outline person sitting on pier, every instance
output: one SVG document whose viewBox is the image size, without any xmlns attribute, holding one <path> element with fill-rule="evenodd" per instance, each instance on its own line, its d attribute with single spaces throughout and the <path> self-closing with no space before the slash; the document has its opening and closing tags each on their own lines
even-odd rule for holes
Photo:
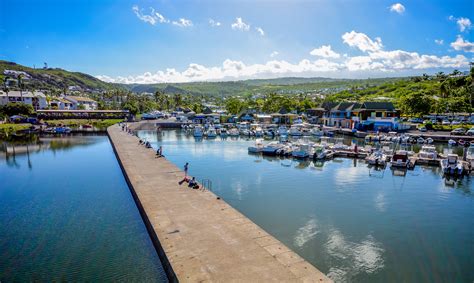
<svg viewBox="0 0 474 283">
<path fill-rule="evenodd" d="M 189 181 L 188 186 L 189 187 L 193 189 L 199 189 L 199 184 L 198 186 L 196 179 L 195 181 L 195 177 L 191 177 L 193 178 Z"/>
<path fill-rule="evenodd" d="M 151 143 L 147 141 L 145 144 L 146 148 L 152 148 Z"/>
<path fill-rule="evenodd" d="M 139 141 L 140 146 L 141 145 L 143 144 L 143 140 L 141 138 Z"/>
<path fill-rule="evenodd" d="M 162 153 L 162 146 L 159 146 L 158 151 L 157 149 L 156 156 L 159 157 L 164 157 Z"/>
</svg>

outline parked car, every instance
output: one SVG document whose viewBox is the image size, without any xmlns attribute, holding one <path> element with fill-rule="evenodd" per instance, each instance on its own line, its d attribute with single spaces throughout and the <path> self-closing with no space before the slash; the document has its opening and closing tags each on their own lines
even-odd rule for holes
<svg viewBox="0 0 474 283">
<path fill-rule="evenodd" d="M 418 130 L 422 132 L 426 132 L 427 130 L 427 129 L 424 125 L 422 128 L 421 126 Z"/>
<path fill-rule="evenodd" d="M 451 131 L 452 136 L 453 135 L 464 135 L 466 131 L 466 130 L 462 128 L 458 128 Z"/>
<path fill-rule="evenodd" d="M 459 125 L 462 123 L 459 121 L 453 121 L 452 120 L 451 125 Z"/>
<path fill-rule="evenodd" d="M 442 123 L 442 125 L 451 125 L 451 122 L 448 120 L 443 120 Z"/>
<path fill-rule="evenodd" d="M 466 134 L 470 136 L 473 136 L 474 134 L 474 127 L 473 127 L 467 131 Z"/>
</svg>

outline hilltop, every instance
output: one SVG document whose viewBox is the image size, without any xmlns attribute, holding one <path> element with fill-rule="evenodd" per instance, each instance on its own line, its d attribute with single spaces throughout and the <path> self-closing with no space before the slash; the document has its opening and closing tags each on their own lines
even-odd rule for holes
<svg viewBox="0 0 474 283">
<path fill-rule="evenodd" d="M 30 78 L 23 80 L 27 88 L 38 89 L 57 89 L 62 90 L 71 86 L 78 86 L 82 89 L 91 91 L 96 90 L 103 90 L 122 89 L 121 86 L 104 82 L 90 75 L 78 72 L 72 72 L 58 68 L 31 68 L 12 62 L 0 60 L 0 77 L 2 84 L 5 77 L 5 70 L 18 71 L 25 72 Z"/>
</svg>

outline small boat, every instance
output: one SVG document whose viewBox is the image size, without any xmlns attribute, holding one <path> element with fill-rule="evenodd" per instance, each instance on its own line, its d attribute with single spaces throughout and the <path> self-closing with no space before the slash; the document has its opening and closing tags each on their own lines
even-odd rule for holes
<svg viewBox="0 0 474 283">
<path fill-rule="evenodd" d="M 425 141 L 427 142 L 425 143 L 431 144 L 435 141 L 431 138 L 427 138 Z"/>
<path fill-rule="evenodd" d="M 425 142 L 425 139 L 421 137 L 420 136 L 417 140 L 417 143 L 422 144 Z"/>
<path fill-rule="evenodd" d="M 452 146 L 456 146 L 457 144 L 457 142 L 455 140 L 451 139 L 448 141 L 448 145 Z"/>
<path fill-rule="evenodd" d="M 438 156 L 435 146 L 429 145 L 423 145 L 421 149 L 418 154 L 418 158 L 422 159 L 435 160 Z"/>
<path fill-rule="evenodd" d="M 288 133 L 291 136 L 302 136 L 302 132 L 301 131 L 298 127 L 294 126 L 290 127 L 290 129 Z"/>
<path fill-rule="evenodd" d="M 55 127 L 54 130 L 54 132 L 60 134 L 65 133 L 69 133 L 71 132 L 71 128 L 67 127 Z"/>
<path fill-rule="evenodd" d="M 460 146 L 464 146 L 466 143 L 466 141 L 462 139 L 460 139 L 459 141 L 458 139 L 458 143 Z"/>
<path fill-rule="evenodd" d="M 282 125 L 283 126 L 279 126 L 277 131 L 278 135 L 283 136 L 287 136 L 288 134 L 288 132 L 287 127 Z"/>
<path fill-rule="evenodd" d="M 225 128 L 221 128 L 220 131 L 219 135 L 222 137 L 227 137 L 228 135 L 228 133 L 226 129 Z"/>
<path fill-rule="evenodd" d="M 239 132 L 237 128 L 231 128 L 228 132 L 229 136 L 233 137 L 237 137 L 239 136 Z"/>
<path fill-rule="evenodd" d="M 254 135 L 257 137 L 262 137 L 264 136 L 264 132 L 261 127 L 256 127 L 254 131 Z"/>
<path fill-rule="evenodd" d="M 407 168 L 409 163 L 408 155 L 407 151 L 403 150 L 398 150 L 400 151 L 396 151 L 392 158 L 391 163 L 391 165 L 392 167 Z"/>
<path fill-rule="evenodd" d="M 217 133 L 215 128 L 213 127 L 209 127 L 209 128 L 206 133 L 207 138 L 215 138 L 217 137 Z"/>
<path fill-rule="evenodd" d="M 384 166 L 386 165 L 387 157 L 382 151 L 375 151 L 375 152 L 368 156 L 366 159 L 369 165 L 380 166 Z"/>
<path fill-rule="evenodd" d="M 307 143 L 300 143 L 298 144 L 297 144 L 295 149 L 292 152 L 292 157 L 300 159 L 303 159 L 309 157 L 311 153 L 310 151 L 311 149 L 310 145 Z"/>
<path fill-rule="evenodd" d="M 448 175 L 456 175 L 461 176 L 463 173 L 464 168 L 463 167 L 462 163 L 460 162 L 457 154 L 448 154 L 447 158 L 440 161 L 440 163 L 442 170 L 443 174 Z"/>
<path fill-rule="evenodd" d="M 466 157 L 466 161 L 469 162 L 470 165 L 473 170 L 474 168 L 474 143 L 471 143 L 469 148 L 465 149 L 467 150 Z"/>
<path fill-rule="evenodd" d="M 261 139 L 256 139 L 255 144 L 256 145 L 248 147 L 248 152 L 251 153 L 258 153 L 262 152 L 263 148 L 264 148 L 263 144 L 263 140 Z"/>
<path fill-rule="evenodd" d="M 280 143 L 276 141 L 268 143 L 266 146 L 264 146 L 262 150 L 262 154 L 267 155 L 276 155 L 276 151 L 284 146 Z"/>
<path fill-rule="evenodd" d="M 331 150 L 327 148 L 324 144 L 314 145 L 314 150 L 313 159 L 316 160 L 323 160 L 327 158 L 329 154 L 333 153 L 332 152 Z"/>
<path fill-rule="evenodd" d="M 310 134 L 313 136 L 317 136 L 319 137 L 324 135 L 324 132 L 322 131 L 318 128 L 313 128 L 310 130 Z"/>
<path fill-rule="evenodd" d="M 193 133 L 193 136 L 197 138 L 202 138 L 203 136 L 203 130 L 201 126 L 195 126 Z"/>
</svg>

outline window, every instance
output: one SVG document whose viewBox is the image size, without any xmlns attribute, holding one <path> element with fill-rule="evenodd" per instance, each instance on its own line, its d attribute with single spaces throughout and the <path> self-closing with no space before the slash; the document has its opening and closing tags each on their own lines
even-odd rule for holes
<svg viewBox="0 0 474 283">
<path fill-rule="evenodd" d="M 376 112 L 376 117 L 382 117 L 382 112 Z"/>
</svg>

